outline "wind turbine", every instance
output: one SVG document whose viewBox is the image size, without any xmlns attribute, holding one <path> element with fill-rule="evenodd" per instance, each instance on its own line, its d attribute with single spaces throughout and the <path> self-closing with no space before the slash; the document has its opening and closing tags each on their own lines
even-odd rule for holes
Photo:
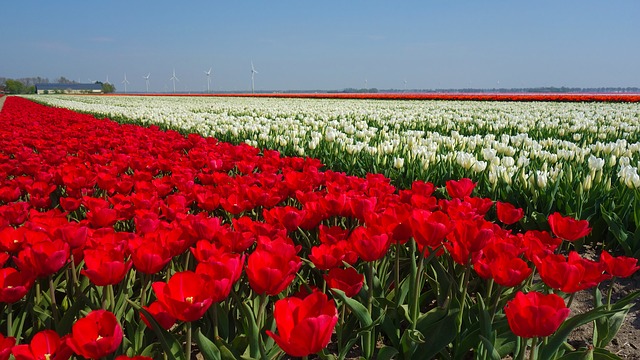
<svg viewBox="0 0 640 360">
<path fill-rule="evenodd" d="M 175 82 L 180 80 L 176 77 L 175 72 L 175 67 L 173 70 L 173 74 L 171 78 L 169 79 L 173 81 L 173 92 L 175 93 L 176 91 Z"/>
<path fill-rule="evenodd" d="M 258 71 L 256 71 L 254 67 L 253 62 L 251 62 L 251 72 L 252 90 L 252 95 L 254 92 L 254 75 L 258 73 Z"/>
<path fill-rule="evenodd" d="M 150 73 L 149 73 L 145 76 L 142 77 L 145 79 L 146 85 L 146 91 L 148 94 L 149 90 L 149 81 Z"/>
<path fill-rule="evenodd" d="M 110 84 L 108 75 L 107 74 L 105 84 Z"/>
<path fill-rule="evenodd" d="M 368 89 L 368 81 L 365 77 L 365 88 L 364 86 L 365 90 Z"/>
<path fill-rule="evenodd" d="M 211 76 L 212 68 L 208 69 L 210 70 L 203 72 L 206 74 L 207 78 L 207 93 L 211 92 L 210 91 Z"/>
<path fill-rule="evenodd" d="M 123 83 L 125 87 L 125 91 L 123 92 L 127 93 L 127 84 L 129 84 L 129 81 L 127 80 L 126 73 L 124 75 L 124 80 L 121 82 Z"/>
<path fill-rule="evenodd" d="M 407 81 L 406 78 L 403 82 L 404 86 L 404 92 L 406 92 L 407 85 Z"/>
</svg>

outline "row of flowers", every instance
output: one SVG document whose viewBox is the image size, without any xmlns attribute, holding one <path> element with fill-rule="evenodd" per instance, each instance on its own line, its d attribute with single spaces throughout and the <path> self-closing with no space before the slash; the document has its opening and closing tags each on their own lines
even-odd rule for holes
<svg viewBox="0 0 640 360">
<path fill-rule="evenodd" d="M 304 155 L 322 159 L 330 168 L 361 176 L 370 169 L 391 178 L 396 185 L 407 188 L 414 179 L 442 183 L 450 178 L 470 177 L 477 180 L 480 192 L 495 199 L 525 207 L 529 215 L 539 213 L 544 218 L 554 211 L 573 213 L 582 218 L 606 220 L 608 226 L 624 229 L 624 233 L 613 233 L 599 225 L 593 237 L 611 245 L 620 243 L 628 255 L 639 255 L 640 245 L 628 244 L 627 238 L 633 238 L 638 231 L 640 220 L 631 210 L 640 206 L 640 177 L 638 170 L 640 155 L 639 119 L 636 104 L 461 102 L 369 101 L 365 100 L 192 97 L 153 97 L 133 96 L 101 97 L 89 96 L 77 97 L 52 96 L 34 98 L 49 104 L 146 125 L 155 124 L 162 128 L 198 133 L 234 143 L 245 142 L 255 147 L 274 149 L 288 155 Z"/>
<path fill-rule="evenodd" d="M 379 100 L 441 100 L 488 101 L 516 101 L 521 102 L 525 101 L 566 102 L 640 102 L 640 95 L 633 93 L 620 93 L 616 94 L 606 93 L 493 93 L 419 93 L 404 92 L 400 93 L 270 93 L 248 94 L 239 93 L 237 94 L 197 94 L 188 96 L 251 97 L 290 98 L 319 99 L 356 99 Z M 144 96 L 185 96 L 183 95 L 155 94 L 148 94 Z M 109 96 L 118 96 L 121 94 L 112 94 Z"/>
<path fill-rule="evenodd" d="M 636 259 L 602 253 L 590 260 L 571 250 L 576 241 L 593 231 L 589 222 L 553 213 L 538 230 L 522 231 L 523 209 L 474 195 L 477 184 L 470 179 L 450 180 L 442 187 L 418 180 L 407 190 L 398 190 L 381 174 L 358 177 L 323 169 L 319 159 L 282 156 L 276 151 L 226 143 L 211 138 L 116 123 L 11 97 L 0 114 L 0 261 L 0 302 L 6 305 L 0 327 L 7 330 L 0 342 L 0 354 L 21 359 L 46 358 L 137 356 L 186 359 L 196 350 L 207 359 L 256 358 L 269 359 L 287 354 L 302 357 L 317 353 L 324 359 L 345 358 L 357 343 L 363 358 L 421 359 L 442 356 L 463 360 L 472 352 L 484 357 L 525 356 L 554 359 L 571 350 L 566 340 L 572 329 L 593 320 L 598 331 L 593 343 L 600 353 L 613 338 L 639 292 L 612 303 L 613 278 L 631 276 L 638 268 Z M 568 319 L 570 304 L 576 292 L 592 288 L 598 307 Z M 608 280 L 609 290 L 604 298 L 598 286 Z M 577 354 L 595 351 L 591 349 L 573 349 Z M 331 341 L 336 350 L 325 349 Z"/>
</svg>

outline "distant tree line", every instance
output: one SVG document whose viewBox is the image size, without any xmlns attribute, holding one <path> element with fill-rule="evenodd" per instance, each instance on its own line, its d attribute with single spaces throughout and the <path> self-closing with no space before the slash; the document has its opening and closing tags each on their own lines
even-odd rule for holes
<svg viewBox="0 0 640 360">
<path fill-rule="evenodd" d="M 15 79 L 0 77 L 0 89 L 4 89 L 4 92 L 8 94 L 32 94 L 36 92 L 36 84 L 46 84 L 50 83 L 49 78 L 37 77 L 30 77 Z M 112 93 L 116 90 L 114 85 L 109 83 L 103 83 L 99 81 L 94 82 L 102 86 L 103 93 Z M 62 84 L 76 84 L 80 83 L 62 76 L 53 80 L 53 83 Z"/>
</svg>

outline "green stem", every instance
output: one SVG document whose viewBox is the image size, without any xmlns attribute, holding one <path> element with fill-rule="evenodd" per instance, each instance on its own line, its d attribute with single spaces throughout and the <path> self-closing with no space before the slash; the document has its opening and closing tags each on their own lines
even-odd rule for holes
<svg viewBox="0 0 640 360">
<path fill-rule="evenodd" d="M 491 295 L 493 290 L 494 282 L 495 282 L 493 278 L 490 278 L 489 281 L 489 283 L 486 294 L 486 298 L 487 300 L 491 298 Z"/>
<path fill-rule="evenodd" d="M 399 309 L 401 304 L 400 303 L 400 253 L 401 245 L 398 241 L 398 243 L 396 243 L 395 270 L 395 288 L 396 308 Z"/>
<path fill-rule="evenodd" d="M 217 304 L 213 304 L 212 306 L 213 328 L 213 333 L 214 341 L 215 341 L 219 338 L 218 319 L 218 309 Z"/>
<path fill-rule="evenodd" d="M 410 242 L 410 253 L 409 255 L 411 260 L 410 263 L 410 280 L 412 285 L 409 290 L 410 291 L 409 308 L 409 314 L 411 318 L 411 329 L 415 331 L 416 325 L 417 316 L 416 314 L 418 306 L 419 299 L 419 295 L 418 291 L 416 287 L 418 270 L 416 264 L 416 245 L 415 240 L 412 239 Z"/>
<path fill-rule="evenodd" d="M 185 350 L 185 354 L 187 358 L 191 358 L 192 336 L 192 326 L 191 322 L 187 322 L 185 323 L 186 329 L 186 337 Z"/>
<path fill-rule="evenodd" d="M 262 334 L 263 327 L 266 322 L 265 319 L 266 306 L 268 302 L 268 296 L 266 293 L 260 295 L 260 301 L 259 308 L 256 321 L 258 329 L 258 339 L 260 355 L 262 360 L 266 360 L 267 358 L 266 352 L 264 344 L 264 340 Z"/>
<path fill-rule="evenodd" d="M 140 272 L 141 276 L 142 286 L 141 291 L 140 306 L 143 307 L 146 305 L 146 293 L 148 285 L 150 281 L 150 275 L 145 274 Z"/>
<path fill-rule="evenodd" d="M 571 294 L 569 300 L 567 304 L 567 308 L 570 308 L 575 297 L 575 292 Z"/>
<path fill-rule="evenodd" d="M 491 322 L 492 324 L 494 319 L 497 311 L 497 306 L 499 302 L 502 288 L 500 285 L 498 285 L 497 290 L 497 294 L 496 294 L 492 305 L 491 312 Z"/>
<path fill-rule="evenodd" d="M 462 290 L 462 294 L 460 302 L 460 311 L 458 317 L 458 334 L 462 333 L 461 332 L 465 305 L 466 301 L 466 297 L 468 292 L 468 288 L 470 275 L 471 265 L 471 254 L 469 254 L 469 260 L 467 263 L 464 274 L 463 279 L 462 286 L 463 284 Z"/>
<path fill-rule="evenodd" d="M 372 359 L 375 345 L 375 331 L 372 327 L 364 336 L 363 341 L 363 354 L 366 359 Z M 367 309 L 370 316 L 372 315 L 373 303 L 373 262 L 369 262 L 366 267 L 367 275 L 368 294 L 367 303 Z"/>
<path fill-rule="evenodd" d="M 420 254 L 420 258 L 418 264 L 415 280 L 414 286 L 415 290 L 414 297 L 413 306 L 411 315 L 412 319 L 412 330 L 415 330 L 417 321 L 420 314 L 420 303 L 421 289 L 423 288 L 422 279 L 424 264 L 425 256 L 427 249 L 426 245 Z"/>
<path fill-rule="evenodd" d="M 12 307 L 12 303 L 8 303 L 8 307 L 7 312 L 8 312 L 7 317 L 7 337 L 12 337 L 13 335 L 13 329 Z"/>
<path fill-rule="evenodd" d="M 57 307 L 57 305 L 55 295 L 55 289 L 54 285 L 53 278 L 52 276 L 49 276 L 49 286 L 51 301 L 51 307 L 55 324 L 59 324 L 59 313 Z"/>
<path fill-rule="evenodd" d="M 264 324 L 264 315 L 266 308 L 266 307 L 268 300 L 268 294 L 267 296 L 266 293 L 260 295 L 260 301 L 259 308 L 256 321 L 258 326 L 259 331 L 262 331 L 262 328 Z"/>
<path fill-rule="evenodd" d="M 538 337 L 534 337 L 532 340 L 532 344 L 530 352 L 529 360 L 536 360 L 537 358 L 537 357 Z"/>
<path fill-rule="evenodd" d="M 109 284 L 107 287 L 108 292 L 111 311 L 115 313 L 116 309 L 115 297 L 114 294 L 113 285 Z"/>
<path fill-rule="evenodd" d="M 616 277 L 612 277 L 609 287 L 607 295 L 607 309 L 611 309 L 611 299 L 615 281 Z"/>
<path fill-rule="evenodd" d="M 184 271 L 187 271 L 189 269 L 190 255 L 190 251 L 187 251 L 186 254 L 185 258 Z"/>
<path fill-rule="evenodd" d="M 40 281 L 38 280 L 36 280 L 35 287 L 36 299 L 36 303 L 39 304 L 40 304 L 41 300 L 41 294 Z"/>
<path fill-rule="evenodd" d="M 526 352 L 527 342 L 528 344 L 528 339 L 526 338 L 518 337 L 517 340 L 519 344 L 520 344 L 518 353 L 516 359 L 517 360 L 524 360 Z"/>
<path fill-rule="evenodd" d="M 341 353 L 342 347 L 343 345 L 342 340 L 344 324 L 344 318 L 346 310 L 346 304 L 342 303 L 340 307 L 339 322 L 338 324 L 339 330 L 337 333 L 337 337 L 338 353 Z"/>
<path fill-rule="evenodd" d="M 71 274 L 72 275 L 73 287 L 74 292 L 78 292 L 80 290 L 78 290 L 80 285 L 78 281 L 76 265 L 75 264 L 74 255 L 70 254 Z"/>
</svg>

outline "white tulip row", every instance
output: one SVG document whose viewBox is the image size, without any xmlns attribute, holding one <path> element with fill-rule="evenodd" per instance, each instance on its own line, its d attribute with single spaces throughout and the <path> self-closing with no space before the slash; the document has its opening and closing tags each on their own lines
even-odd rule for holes
<svg viewBox="0 0 640 360">
<path fill-rule="evenodd" d="M 557 181 L 578 182 L 581 190 L 588 191 L 599 183 L 608 188 L 616 183 L 631 188 L 640 188 L 640 106 L 636 104 L 606 103 L 551 103 L 444 101 L 398 101 L 214 97 L 81 96 L 49 95 L 30 98 L 54 106 L 113 117 L 124 117 L 146 125 L 151 124 L 197 132 L 203 135 L 244 141 L 254 146 L 276 148 L 291 154 L 353 157 L 368 156 L 378 163 L 400 171 L 409 166 L 418 167 L 420 171 L 430 171 L 436 167 L 455 168 L 473 178 L 485 174 L 493 187 L 515 182 L 534 191 L 541 191 Z"/>
</svg>

